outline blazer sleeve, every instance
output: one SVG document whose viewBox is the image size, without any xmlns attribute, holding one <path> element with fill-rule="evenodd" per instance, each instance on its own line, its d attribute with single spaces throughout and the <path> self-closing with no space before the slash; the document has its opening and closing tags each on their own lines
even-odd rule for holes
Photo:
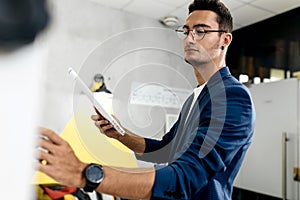
<svg viewBox="0 0 300 200">
<path fill-rule="evenodd" d="M 227 181 L 229 176 L 233 173 L 237 173 L 238 168 L 235 169 L 234 162 L 241 163 L 237 161 L 244 158 L 240 156 L 240 151 L 246 151 L 247 147 L 251 141 L 254 127 L 254 120 L 255 116 L 251 98 L 246 88 L 240 85 L 234 85 L 229 88 L 225 88 L 224 93 L 218 90 L 210 91 L 206 101 L 201 101 L 199 105 L 199 126 L 193 131 L 189 146 L 185 152 L 176 160 L 167 166 L 162 168 L 156 169 L 156 175 L 152 195 L 152 199 L 189 199 L 196 194 L 213 178 L 222 172 L 223 179 Z"/>
<path fill-rule="evenodd" d="M 180 117 L 179 115 L 179 118 L 174 124 L 168 133 L 165 134 L 161 140 L 157 140 L 148 138 L 145 138 L 146 147 L 144 152 L 142 155 L 138 154 L 136 154 L 135 153 L 136 159 L 159 164 L 163 163 L 166 163 L 168 160 L 170 149 L 170 143 L 174 137 L 177 129 Z"/>
</svg>

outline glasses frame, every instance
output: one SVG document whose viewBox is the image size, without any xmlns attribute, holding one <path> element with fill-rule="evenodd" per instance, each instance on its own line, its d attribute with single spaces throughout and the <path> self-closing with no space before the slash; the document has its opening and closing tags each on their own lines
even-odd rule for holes
<svg viewBox="0 0 300 200">
<path fill-rule="evenodd" d="M 182 34 L 186 37 L 183 37 L 183 39 L 186 39 L 191 31 L 192 33 L 193 39 L 199 41 L 203 39 L 205 37 L 206 33 L 216 32 L 223 33 L 227 33 L 227 31 L 223 30 L 204 30 L 206 29 L 199 31 L 201 30 L 196 31 L 196 28 L 202 27 L 200 26 L 196 26 L 191 30 L 188 28 L 184 26 L 181 27 L 175 30 L 176 31 L 178 35 L 181 34 Z M 197 31 L 198 32 L 203 34 L 202 38 L 199 38 L 199 35 L 197 35 Z M 179 36 L 181 39 L 182 37 L 183 36 Z M 187 31 L 183 30 L 186 29 Z"/>
</svg>

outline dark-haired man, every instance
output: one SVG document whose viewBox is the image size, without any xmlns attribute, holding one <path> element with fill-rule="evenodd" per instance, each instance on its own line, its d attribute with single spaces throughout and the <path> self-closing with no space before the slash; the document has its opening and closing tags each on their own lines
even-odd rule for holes
<svg viewBox="0 0 300 200">
<path fill-rule="evenodd" d="M 107 136 L 118 140 L 138 154 L 143 154 L 138 158 L 158 163 L 168 163 L 164 165 L 157 165 L 153 168 L 145 169 L 118 169 L 106 166 L 83 163 L 76 158 L 68 144 L 50 130 L 41 128 L 41 133 L 52 141 L 41 140 L 40 145 L 49 151 L 50 155 L 42 152 L 38 158 L 48 160 L 49 165 L 40 165 L 39 169 L 64 184 L 84 188 L 90 191 L 95 190 L 99 192 L 106 193 L 125 198 L 134 199 L 203 199 L 226 200 L 231 199 L 233 183 L 246 152 L 251 142 L 254 126 L 255 115 L 251 98 L 247 89 L 232 77 L 225 62 L 226 51 L 232 40 L 232 18 L 227 8 L 219 0 L 195 0 L 189 7 L 190 13 L 183 27 L 177 30 L 178 34 L 182 35 L 185 55 L 185 60 L 193 67 L 199 86 L 194 90 L 194 94 L 189 97 L 183 106 L 178 120 L 171 129 L 161 140 L 156 140 L 140 137 L 127 130 L 123 137 L 105 120 L 98 115 L 91 116 L 96 126 Z"/>
</svg>

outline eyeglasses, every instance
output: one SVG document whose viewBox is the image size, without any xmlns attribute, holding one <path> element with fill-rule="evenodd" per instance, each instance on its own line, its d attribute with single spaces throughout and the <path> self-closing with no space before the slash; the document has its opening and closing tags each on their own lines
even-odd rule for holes
<svg viewBox="0 0 300 200">
<path fill-rule="evenodd" d="M 203 39 L 206 33 L 215 32 L 223 33 L 227 33 L 227 31 L 223 30 L 206 30 L 202 27 L 204 26 L 195 26 L 191 31 L 188 27 L 184 26 L 183 27 L 176 29 L 177 34 L 180 39 L 186 39 L 188 36 L 190 31 L 191 32 L 192 32 L 193 39 L 198 41 Z"/>
</svg>

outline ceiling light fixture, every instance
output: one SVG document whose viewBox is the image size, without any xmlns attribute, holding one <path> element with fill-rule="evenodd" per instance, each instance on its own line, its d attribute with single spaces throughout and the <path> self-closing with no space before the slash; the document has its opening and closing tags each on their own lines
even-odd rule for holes
<svg viewBox="0 0 300 200">
<path fill-rule="evenodd" d="M 178 26 L 178 24 L 179 22 L 177 17 L 173 16 L 169 16 L 165 17 L 161 20 L 160 21 L 161 23 L 168 27 L 173 27 Z"/>
</svg>

